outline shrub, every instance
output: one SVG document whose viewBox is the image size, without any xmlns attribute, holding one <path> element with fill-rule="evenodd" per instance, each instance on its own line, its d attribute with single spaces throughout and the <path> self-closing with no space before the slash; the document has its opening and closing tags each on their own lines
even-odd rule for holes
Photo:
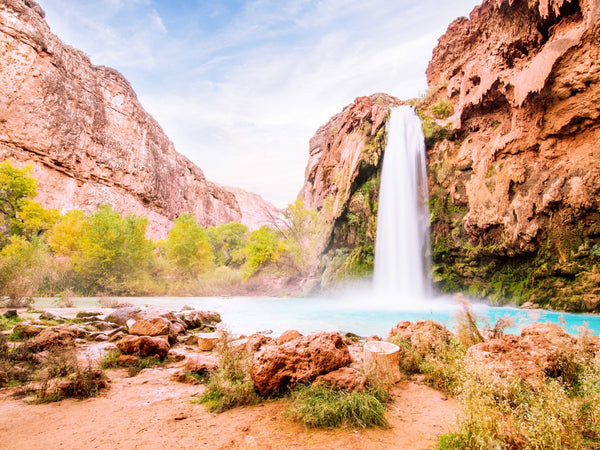
<svg viewBox="0 0 600 450">
<path fill-rule="evenodd" d="M 366 428 L 375 426 L 382 427 L 387 425 L 385 402 L 381 392 L 377 391 L 353 392 L 332 389 L 321 385 L 304 385 L 292 392 L 292 404 L 287 412 L 288 416 L 310 427 L 321 428 L 333 428 L 343 426 L 359 428 Z"/>
<path fill-rule="evenodd" d="M 437 119 L 445 119 L 454 113 L 452 104 L 448 101 L 444 100 L 439 100 L 436 104 L 431 107 L 431 111 Z"/>
<path fill-rule="evenodd" d="M 102 357 L 99 362 L 99 366 L 103 369 L 114 368 L 118 367 L 118 360 L 122 353 L 117 349 L 111 349 L 104 353 Z"/>
<path fill-rule="evenodd" d="M 118 304 L 119 304 L 119 300 L 115 298 L 106 297 L 103 297 L 99 298 L 98 303 L 101 308 L 113 308 L 111 309 L 117 308 Z"/>
<path fill-rule="evenodd" d="M 238 406 L 251 405 L 261 402 L 261 397 L 255 392 L 253 383 L 249 376 L 250 357 L 242 350 L 237 351 L 232 348 L 229 334 L 223 330 L 217 349 L 219 353 L 219 368 L 208 376 L 205 393 L 200 397 L 199 402 L 204 404 L 210 412 L 222 412 Z"/>
<path fill-rule="evenodd" d="M 74 294 L 70 289 L 67 289 L 59 294 L 59 296 L 54 302 L 55 305 L 62 308 L 71 308 L 75 306 L 75 303 L 73 298 Z"/>
</svg>

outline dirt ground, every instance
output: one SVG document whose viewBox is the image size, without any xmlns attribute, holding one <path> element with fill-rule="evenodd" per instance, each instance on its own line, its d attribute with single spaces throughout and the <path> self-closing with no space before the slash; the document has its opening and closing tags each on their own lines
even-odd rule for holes
<svg viewBox="0 0 600 450">
<path fill-rule="evenodd" d="M 145 369 L 134 378 L 128 378 L 124 370 L 109 370 L 110 388 L 97 397 L 85 400 L 65 400 L 55 403 L 35 405 L 13 396 L 14 388 L 0 389 L 0 449 L 88 449 L 92 448 L 111 449 L 324 449 L 425 449 L 434 447 L 439 436 L 455 424 L 459 403 L 426 386 L 406 381 L 397 384 L 393 390 L 393 401 L 388 413 L 390 426 L 385 429 L 356 430 L 352 429 L 332 430 L 313 430 L 293 422 L 282 415 L 286 405 L 286 400 L 271 401 L 251 407 L 240 408 L 217 414 L 207 412 L 202 405 L 190 403 L 192 399 L 203 391 L 203 386 L 176 382 L 172 378 L 176 368 Z"/>
</svg>

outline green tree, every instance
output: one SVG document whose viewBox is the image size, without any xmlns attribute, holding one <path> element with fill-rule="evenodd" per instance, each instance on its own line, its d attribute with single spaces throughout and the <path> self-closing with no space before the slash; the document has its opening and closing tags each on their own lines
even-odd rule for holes
<svg viewBox="0 0 600 450">
<path fill-rule="evenodd" d="M 211 252 L 211 247 L 209 243 L 207 231 L 203 228 L 197 225 L 195 217 L 188 213 L 184 213 L 174 220 L 174 224 L 170 231 L 166 240 L 166 256 L 171 261 L 184 277 L 194 277 L 212 267 L 213 263 L 213 256 Z"/>
<path fill-rule="evenodd" d="M 33 236 L 38 236 L 53 227 L 57 222 L 60 216 L 58 210 L 54 209 L 45 209 L 39 202 L 29 199 L 22 199 L 20 208 L 17 212 L 16 216 L 11 222 L 9 226 L 9 231 L 11 235 L 20 235 L 32 240 Z"/>
<path fill-rule="evenodd" d="M 27 305 L 26 299 L 32 296 L 36 293 L 46 274 L 46 270 L 49 266 L 49 256 L 46 250 L 46 246 L 40 238 L 36 236 L 30 241 L 21 236 L 11 236 L 9 242 L 0 252 L 0 295 L 8 297 L 8 301 L 4 306 L 13 307 L 21 307 Z"/>
<path fill-rule="evenodd" d="M 246 280 L 255 273 L 259 268 L 264 268 L 278 261 L 285 249 L 285 245 L 281 238 L 279 233 L 275 230 L 266 226 L 262 226 L 257 230 L 253 231 L 250 235 L 248 244 L 245 250 L 246 256 L 246 263 L 243 268 L 242 273 Z"/>
<path fill-rule="evenodd" d="M 65 213 L 60 219 L 46 234 L 46 239 L 53 252 L 59 255 L 70 257 L 81 249 L 81 241 L 85 232 L 90 225 L 90 221 L 83 211 L 77 210 L 72 210 Z"/>
<path fill-rule="evenodd" d="M 124 218 L 108 205 L 101 205 L 99 209 L 89 217 L 89 226 L 85 227 L 80 240 L 80 248 L 71 257 L 74 269 L 80 276 L 85 289 L 90 292 L 105 291 L 112 294 L 122 294 L 138 292 L 141 288 L 140 284 L 149 271 L 153 256 L 153 245 L 145 236 L 148 221 L 146 217 L 138 217 L 130 214 Z"/>
<path fill-rule="evenodd" d="M 241 266 L 245 261 L 246 256 L 244 250 L 248 243 L 249 235 L 250 234 L 247 226 L 236 222 L 231 222 L 226 224 L 222 224 L 216 227 L 210 227 L 208 230 L 208 238 L 211 245 L 215 260 L 218 265 L 235 266 Z"/>
<path fill-rule="evenodd" d="M 312 272 L 318 260 L 320 237 L 323 229 L 323 223 L 317 211 L 307 208 L 302 199 L 298 199 L 287 206 L 282 212 L 283 219 L 278 227 L 285 239 L 285 247 L 287 256 L 289 256 L 289 265 L 295 266 L 294 270 L 299 272 L 302 276 Z"/>
<path fill-rule="evenodd" d="M 5 236 L 4 243 L 6 243 L 9 235 L 9 228 L 13 221 L 17 219 L 17 214 L 21 208 L 25 200 L 32 199 L 36 196 L 37 180 L 31 176 L 33 166 L 29 165 L 24 168 L 16 168 L 8 160 L 0 164 L 0 232 Z"/>
</svg>

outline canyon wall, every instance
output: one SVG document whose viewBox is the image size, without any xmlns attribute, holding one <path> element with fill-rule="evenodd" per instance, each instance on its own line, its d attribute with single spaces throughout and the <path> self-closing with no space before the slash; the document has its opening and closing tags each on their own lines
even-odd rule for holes
<svg viewBox="0 0 600 450">
<path fill-rule="evenodd" d="M 507 302 L 569 310 L 600 310 L 600 102 L 600 0 L 486 0 L 467 17 L 455 20 L 438 42 L 427 70 L 429 90 L 422 99 L 411 100 L 422 120 L 428 152 L 433 269 L 437 289 L 448 292 L 465 291 L 473 297 L 483 297 L 499 303 Z M 333 192 L 332 227 L 320 273 L 325 283 L 351 274 L 336 262 L 355 253 L 370 254 L 376 217 L 380 147 L 373 153 L 370 138 L 357 143 L 338 133 L 357 121 L 351 112 L 355 103 L 318 132 L 311 144 L 307 178 L 302 194 L 314 206 L 326 208 Z M 384 131 L 386 123 L 371 119 L 384 111 L 366 120 Z M 359 260 L 356 274 L 369 273 L 368 267 Z M 344 168 L 371 167 L 369 174 Z M 347 188 L 336 194 L 338 180 Z M 385 132 L 375 141 L 385 143 Z M 336 142 L 344 144 L 342 149 L 336 148 Z"/>
<path fill-rule="evenodd" d="M 149 219 L 149 235 L 164 238 L 173 218 L 184 212 L 191 212 L 202 226 L 210 226 L 231 221 L 242 221 L 242 214 L 235 194 L 207 180 L 201 170 L 176 150 L 157 122 L 143 109 L 128 81 L 114 69 L 93 65 L 83 53 L 62 43 L 50 30 L 44 19 L 44 11 L 32 0 L 0 0 L 0 152 L 0 161 L 7 159 L 18 165 L 34 163 L 34 175 L 38 180 L 38 199 L 45 207 L 53 207 L 63 211 L 75 208 L 89 211 L 106 202 L 120 211 L 146 215 Z"/>
<path fill-rule="evenodd" d="M 573 310 L 597 310 L 600 306 L 600 219 L 598 197 L 600 191 L 600 2 L 596 0 L 520 0 L 486 0 L 466 18 L 457 19 L 440 39 L 427 70 L 430 92 L 420 106 L 425 122 L 443 130 L 429 152 L 434 275 L 442 288 L 449 291 L 466 290 L 473 296 Z"/>
</svg>

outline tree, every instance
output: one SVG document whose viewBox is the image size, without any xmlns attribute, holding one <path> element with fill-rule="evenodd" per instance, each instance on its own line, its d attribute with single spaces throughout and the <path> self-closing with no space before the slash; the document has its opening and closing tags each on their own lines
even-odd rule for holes
<svg viewBox="0 0 600 450">
<path fill-rule="evenodd" d="M 213 264 L 213 259 L 207 233 L 205 229 L 197 225 L 195 217 L 188 213 L 184 213 L 174 220 L 174 224 L 170 231 L 166 240 L 166 256 L 184 276 L 191 277 L 197 276 L 199 273 L 207 271 Z"/>
<path fill-rule="evenodd" d="M 212 227 L 208 229 L 208 238 L 211 245 L 215 260 L 218 265 L 235 266 L 241 266 L 245 261 L 245 256 L 244 249 L 248 243 L 249 235 L 249 231 L 247 226 L 236 222 L 231 222 L 226 224 L 222 224 L 216 227 Z"/>
<path fill-rule="evenodd" d="M 20 236 L 12 236 L 9 242 L 0 252 L 0 295 L 8 296 L 9 300 L 4 306 L 9 307 L 24 307 L 29 303 L 28 299 L 36 293 L 45 276 L 45 270 L 48 266 L 49 257 L 44 242 L 37 236 L 30 241 Z"/>
<path fill-rule="evenodd" d="M 81 249 L 81 240 L 86 230 L 90 225 L 90 221 L 83 211 L 77 210 L 72 210 L 65 213 L 60 219 L 46 234 L 46 238 L 49 245 L 53 252 L 59 255 L 70 257 Z"/>
<path fill-rule="evenodd" d="M 51 228 L 58 220 L 60 215 L 57 209 L 46 209 L 38 202 L 27 198 L 20 202 L 21 205 L 14 218 L 9 225 L 9 231 L 11 235 L 19 235 L 31 240 L 34 236 L 38 236 Z"/>
<path fill-rule="evenodd" d="M 285 249 L 284 243 L 282 241 L 278 232 L 273 229 L 266 226 L 262 226 L 257 230 L 253 231 L 250 235 L 248 244 L 245 251 L 246 255 L 246 263 L 243 269 L 243 276 L 247 279 L 255 273 L 259 268 L 268 266 L 271 263 L 276 263 Z"/>
<path fill-rule="evenodd" d="M 85 227 L 80 240 L 80 249 L 73 254 L 71 259 L 75 270 L 81 276 L 85 288 L 90 292 L 105 291 L 115 294 L 131 293 L 138 290 L 135 285 L 148 273 L 153 255 L 152 251 L 153 245 L 145 236 L 148 221 L 146 217 L 138 217 L 130 214 L 124 218 L 108 205 L 101 205 L 98 210 L 89 217 L 89 226 Z"/>
<path fill-rule="evenodd" d="M 282 212 L 283 219 L 278 227 L 285 239 L 285 246 L 287 253 L 291 258 L 291 263 L 296 266 L 296 270 L 302 275 L 310 273 L 318 262 L 318 250 L 319 238 L 323 229 L 323 221 L 321 220 L 317 211 L 307 208 L 302 199 L 298 199 L 287 206 Z"/>
<path fill-rule="evenodd" d="M 9 235 L 9 228 L 12 222 L 17 219 L 17 214 L 21 208 L 24 200 L 32 199 L 36 196 L 37 180 L 31 176 L 33 166 L 29 165 L 24 168 L 16 168 L 8 160 L 0 164 L 0 231 L 5 237 L 5 242 Z"/>
</svg>

